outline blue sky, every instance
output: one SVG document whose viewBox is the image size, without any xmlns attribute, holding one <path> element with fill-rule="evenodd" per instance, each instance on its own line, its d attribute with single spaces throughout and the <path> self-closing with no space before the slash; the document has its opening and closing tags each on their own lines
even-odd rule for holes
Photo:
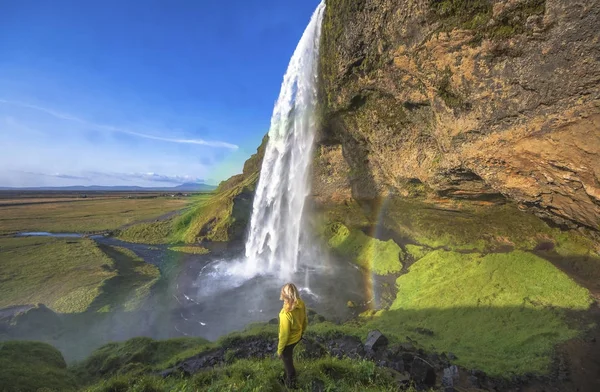
<svg viewBox="0 0 600 392">
<path fill-rule="evenodd" d="M 225 0 L 221 1 L 61 0 L 0 0 L 0 186 L 120 185 L 165 186 L 196 180 L 217 182 L 241 171 L 243 163 L 256 149 L 268 128 L 271 114 L 287 64 L 319 0 Z"/>
</svg>

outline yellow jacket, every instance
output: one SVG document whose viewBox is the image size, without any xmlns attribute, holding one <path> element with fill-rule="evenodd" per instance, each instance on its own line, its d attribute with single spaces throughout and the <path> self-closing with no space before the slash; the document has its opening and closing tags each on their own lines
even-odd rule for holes
<svg viewBox="0 0 600 392">
<path fill-rule="evenodd" d="M 281 355 L 286 345 L 287 346 L 296 343 L 300 340 L 307 327 L 308 323 L 305 304 L 300 298 L 294 310 L 288 312 L 284 309 L 281 310 L 279 314 L 279 340 L 277 354 Z"/>
</svg>

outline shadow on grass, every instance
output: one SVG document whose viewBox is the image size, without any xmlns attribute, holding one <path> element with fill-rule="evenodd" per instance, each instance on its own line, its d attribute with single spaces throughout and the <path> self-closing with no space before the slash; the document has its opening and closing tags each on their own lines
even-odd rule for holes
<svg viewBox="0 0 600 392">
<path fill-rule="evenodd" d="M 160 274 L 156 268 L 146 263 L 131 252 L 125 249 L 121 249 L 110 246 L 99 244 L 99 248 L 109 257 L 113 260 L 117 275 L 105 281 L 101 288 L 101 294 L 94 300 L 87 310 L 93 312 L 98 311 L 103 312 L 118 310 L 130 310 L 139 306 L 140 304 L 149 293 L 152 284 L 156 282 Z"/>
<path fill-rule="evenodd" d="M 557 370 L 555 364 L 558 354 L 557 349 L 561 343 L 582 336 L 588 332 L 597 333 L 597 329 L 593 329 L 592 323 L 599 323 L 597 311 L 568 311 L 556 308 L 532 309 L 526 305 L 521 307 L 494 308 L 488 307 L 460 307 L 447 309 L 395 310 L 382 312 L 380 315 L 346 324 L 338 325 L 327 322 L 309 325 L 308 335 L 332 338 L 344 334 L 357 336 L 364 340 L 369 330 L 380 329 L 390 340 L 392 345 L 407 341 L 429 353 L 452 353 L 458 358 L 453 362 L 468 369 L 482 370 L 492 376 L 507 378 L 522 374 L 550 375 Z M 53 331 L 51 336 L 43 334 L 43 330 L 38 328 L 28 328 L 27 324 L 44 325 L 45 321 L 50 321 L 50 315 L 45 313 L 36 320 L 32 317 L 23 320 L 6 337 L 11 338 L 47 341 L 60 349 L 68 360 L 83 359 L 94 349 L 108 342 L 123 340 L 137 336 L 145 336 L 161 339 L 174 337 L 167 309 L 156 309 L 151 311 L 70 314 L 59 315 L 62 325 L 59 332 Z M 593 380 L 600 372 L 600 350 L 586 350 L 583 360 L 590 365 L 587 370 Z M 255 326 L 244 335 L 261 334 L 274 326 L 265 324 L 263 328 Z"/>
<path fill-rule="evenodd" d="M 557 347 L 563 342 L 582 336 L 595 327 L 591 324 L 600 322 L 596 311 L 578 311 L 555 308 L 531 308 L 528 304 L 521 307 L 462 307 L 442 309 L 397 310 L 385 311 L 371 317 L 366 317 L 359 321 L 339 326 L 327 323 L 312 326 L 309 331 L 316 334 L 335 334 L 340 332 L 365 338 L 369 330 L 379 329 L 393 342 L 399 343 L 408 341 L 427 352 L 445 353 L 452 352 L 458 359 L 454 362 L 469 369 L 480 369 L 493 376 L 504 377 L 526 374 L 547 374 L 552 371 Z M 600 359 L 600 352 L 596 352 L 596 360 Z M 600 367 L 594 370 L 600 373 Z"/>
</svg>

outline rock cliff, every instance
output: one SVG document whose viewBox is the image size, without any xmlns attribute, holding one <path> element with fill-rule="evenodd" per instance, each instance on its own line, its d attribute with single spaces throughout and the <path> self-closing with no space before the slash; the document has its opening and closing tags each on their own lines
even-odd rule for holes
<svg viewBox="0 0 600 392">
<path fill-rule="evenodd" d="M 511 200 L 542 218 L 564 228 L 584 228 L 597 237 L 600 225 L 600 1 L 534 0 L 328 0 L 321 46 L 320 83 L 321 105 L 320 112 L 321 128 L 316 149 L 313 190 L 318 201 L 372 200 L 390 193 L 406 196 L 418 194 L 428 199 Z"/>
</svg>

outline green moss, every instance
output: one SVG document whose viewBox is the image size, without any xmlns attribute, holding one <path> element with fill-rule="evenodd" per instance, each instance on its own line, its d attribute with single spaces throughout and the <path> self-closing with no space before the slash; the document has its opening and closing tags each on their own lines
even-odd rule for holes
<svg viewBox="0 0 600 392">
<path fill-rule="evenodd" d="M 177 219 L 174 224 L 174 233 L 171 238 L 173 242 L 194 243 L 205 240 L 212 241 L 229 241 L 243 233 L 251 214 L 251 196 L 257 183 L 259 174 L 255 172 L 233 187 L 222 192 L 215 194 L 210 198 L 201 202 L 195 207 Z"/>
<path fill-rule="evenodd" d="M 457 28 L 467 29 L 472 30 L 484 27 L 490 19 L 492 14 L 492 5 L 490 1 L 486 0 L 430 0 L 430 13 L 429 18 L 440 23 L 443 31 L 448 31 Z"/>
<path fill-rule="evenodd" d="M 466 109 L 467 104 L 461 94 L 455 91 L 452 87 L 451 82 L 452 71 L 447 66 L 443 72 L 437 88 L 438 94 L 449 108 L 456 109 Z"/>
<path fill-rule="evenodd" d="M 36 391 L 42 389 L 53 391 L 74 391 L 76 387 L 75 377 L 67 370 L 67 366 L 60 352 L 48 344 L 38 342 L 16 341 L 0 342 L 0 385 L 3 391 Z"/>
<path fill-rule="evenodd" d="M 201 338 L 180 338 L 158 341 L 149 338 L 141 337 L 122 342 L 104 345 L 95 351 L 84 361 L 74 366 L 73 370 L 83 382 L 91 382 L 114 375 L 132 373 L 137 375 L 154 370 L 161 370 L 173 366 L 178 362 L 205 350 L 211 346 L 209 342 Z"/>
<path fill-rule="evenodd" d="M 422 246 L 410 244 L 409 244 L 405 246 L 407 253 L 412 256 L 414 261 L 421 259 L 431 251 L 429 248 Z"/>
<path fill-rule="evenodd" d="M 525 23 L 530 15 L 542 15 L 545 11 L 545 0 L 527 0 L 519 3 L 515 6 L 510 7 L 505 11 L 495 16 L 494 25 L 487 26 L 492 16 L 492 2 L 487 0 L 430 0 L 430 7 L 429 20 L 440 23 L 440 31 L 450 31 L 454 29 L 466 29 L 475 31 L 475 40 L 479 40 L 484 37 L 494 39 L 506 39 L 525 32 Z"/>
<path fill-rule="evenodd" d="M 170 242 L 170 236 L 172 235 L 173 227 L 173 221 L 171 220 L 157 222 L 136 224 L 118 232 L 117 238 L 127 242 L 149 244 L 165 244 Z"/>
<path fill-rule="evenodd" d="M 563 232 L 556 230 L 553 236 L 555 243 L 555 251 L 560 255 L 565 257 L 578 256 L 588 256 L 600 258 L 594 251 L 594 243 L 589 239 L 572 231 L 568 232 Z"/>
<path fill-rule="evenodd" d="M 42 303 L 56 311 L 65 313 L 85 312 L 101 292 L 101 288 L 106 280 L 116 275 L 112 268 L 112 260 L 101 251 L 92 239 L 76 239 L 32 238 L 0 238 L 0 291 L 0 308 L 15 305 Z"/>
<path fill-rule="evenodd" d="M 591 301 L 587 290 L 579 286 L 566 275 L 547 261 L 532 254 L 520 251 L 505 253 L 483 255 L 477 254 L 462 254 L 454 252 L 434 251 L 413 265 L 409 273 L 398 278 L 397 285 L 399 289 L 397 298 L 390 309 L 411 308 L 443 308 L 463 306 L 488 306 L 505 307 L 510 306 L 533 307 L 556 307 L 581 310 L 587 309 Z"/>
<path fill-rule="evenodd" d="M 408 335 L 426 348 L 441 351 L 451 351 L 457 355 L 457 363 L 466 367 L 481 369 L 492 375 L 505 377 L 510 374 L 536 373 L 541 374 L 548 371 L 555 345 L 578 335 L 579 331 L 569 326 L 565 319 L 565 311 L 586 311 L 591 303 L 590 294 L 547 261 L 529 253 L 518 251 L 501 254 L 464 254 L 442 251 L 433 251 L 411 266 L 409 273 L 397 278 L 398 294 L 390 310 L 369 321 L 368 326 L 380 328 L 384 332 L 401 339 Z M 432 336 L 420 335 L 416 328 L 425 328 L 434 332 Z"/>
<path fill-rule="evenodd" d="M 382 215 L 382 222 L 385 227 L 414 242 L 433 248 L 442 248 L 450 250 L 493 251 L 509 246 L 525 250 L 531 250 L 543 239 L 553 235 L 554 231 L 538 218 L 533 215 L 519 210 L 513 205 L 508 204 L 504 205 L 479 206 L 468 203 L 450 202 L 442 206 L 438 206 L 418 201 L 399 198 L 394 198 L 388 202 L 386 211 Z"/>
<path fill-rule="evenodd" d="M 349 257 L 357 264 L 362 267 L 379 275 L 385 275 L 400 272 L 402 265 L 401 261 L 404 257 L 404 253 L 400 247 L 392 240 L 382 241 L 366 235 L 360 230 L 351 230 L 341 223 L 334 223 L 327 226 L 324 230 L 324 235 L 330 248 L 342 255 Z"/>
<path fill-rule="evenodd" d="M 169 248 L 172 251 L 191 254 L 204 255 L 210 253 L 210 251 L 206 248 L 199 246 L 173 246 Z"/>
</svg>

